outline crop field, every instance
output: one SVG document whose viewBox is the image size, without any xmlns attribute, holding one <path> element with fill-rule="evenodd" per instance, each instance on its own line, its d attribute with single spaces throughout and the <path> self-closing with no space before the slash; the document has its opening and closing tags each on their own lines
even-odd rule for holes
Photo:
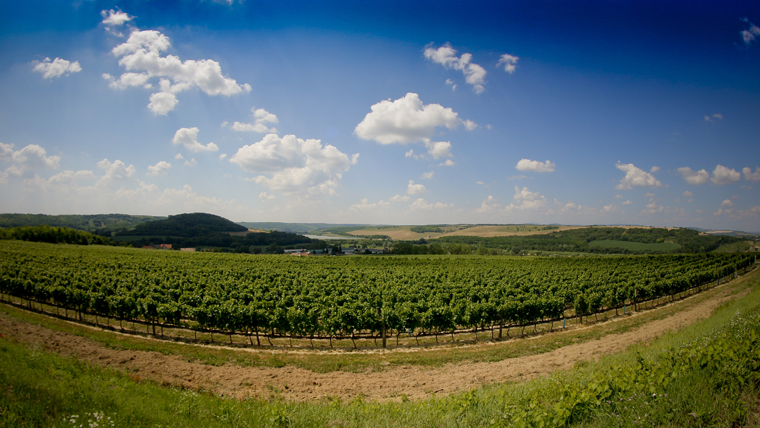
<svg viewBox="0 0 760 428">
<path fill-rule="evenodd" d="M 144 322 L 152 329 L 168 327 L 188 328 L 196 332 L 241 333 L 259 345 L 274 337 L 321 339 L 332 343 L 332 339 L 361 338 L 386 339 L 393 336 L 420 337 L 468 331 L 497 331 L 500 338 L 503 329 L 560 321 L 568 317 L 582 317 L 660 297 L 673 295 L 730 277 L 754 264 L 754 256 L 744 254 L 643 256 L 582 259 L 542 258 L 527 260 L 493 257 L 426 256 L 422 257 L 309 257 L 194 254 L 99 247 L 80 247 L 5 241 L 0 243 L 0 292 L 11 295 L 69 310 L 80 316 L 84 313 Z"/>
</svg>

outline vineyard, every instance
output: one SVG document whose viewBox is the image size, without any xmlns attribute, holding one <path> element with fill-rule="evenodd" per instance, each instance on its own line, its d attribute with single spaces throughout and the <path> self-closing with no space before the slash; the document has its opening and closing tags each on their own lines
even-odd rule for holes
<svg viewBox="0 0 760 428">
<path fill-rule="evenodd" d="M 567 317 L 583 317 L 661 297 L 671 296 L 732 277 L 754 266 L 756 256 L 747 254 L 670 255 L 571 259 L 567 258 L 516 259 L 492 257 L 317 257 L 259 256 L 224 254 L 192 254 L 107 247 L 83 247 L 0 240 L 0 293 L 25 299 L 28 305 L 47 304 L 67 312 L 142 322 L 155 333 L 156 327 L 188 328 L 200 332 L 247 335 L 251 344 L 275 337 L 322 339 L 383 338 L 405 335 L 416 337 L 468 331 L 490 330 L 501 335 L 503 329 L 531 326 L 541 322 L 560 322 Z"/>
</svg>

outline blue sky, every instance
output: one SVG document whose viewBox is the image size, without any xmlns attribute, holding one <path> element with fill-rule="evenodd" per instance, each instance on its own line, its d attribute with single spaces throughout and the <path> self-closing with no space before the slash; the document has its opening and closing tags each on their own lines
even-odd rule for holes
<svg viewBox="0 0 760 428">
<path fill-rule="evenodd" d="M 635 1 L 385 2 L 209 1 L 36 1 L 0 3 L 0 211 L 57 214 L 119 213 L 161 215 L 198 211 L 219 214 L 236 221 L 269 221 L 397 224 L 484 223 L 636 224 L 760 231 L 760 27 L 760 6 L 755 2 Z"/>
</svg>

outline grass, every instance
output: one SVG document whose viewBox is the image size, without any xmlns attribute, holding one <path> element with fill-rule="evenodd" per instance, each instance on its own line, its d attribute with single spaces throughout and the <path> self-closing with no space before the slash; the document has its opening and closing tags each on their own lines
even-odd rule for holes
<svg viewBox="0 0 760 428">
<path fill-rule="evenodd" d="M 611 240 L 597 240 L 589 243 L 590 246 L 602 248 L 623 248 L 632 251 L 660 251 L 665 252 L 679 249 L 681 246 L 676 243 L 642 243 L 625 241 Z"/>
<path fill-rule="evenodd" d="M 752 245 L 752 243 L 748 241 L 743 241 L 739 242 L 736 242 L 722 245 L 712 252 L 719 253 L 730 253 L 745 252 L 749 250 Z"/>
<path fill-rule="evenodd" d="M 413 402 L 380 403 L 328 400 L 305 403 L 289 403 L 278 400 L 233 400 L 200 391 L 189 391 L 138 380 L 118 371 L 98 368 L 71 358 L 52 354 L 38 348 L 25 346 L 0 337 L 0 426 L 14 427 L 37 426 L 94 426 L 154 426 L 357 427 L 403 426 L 416 427 L 535 426 L 547 416 L 569 409 L 568 426 L 610 426 L 736 426 L 747 422 L 747 407 L 759 401 L 755 380 L 738 389 L 730 358 L 717 358 L 703 367 L 684 365 L 681 359 L 669 359 L 684 350 L 701 356 L 725 338 L 745 338 L 750 333 L 760 334 L 760 291 L 756 286 L 760 281 L 756 275 L 752 280 L 738 283 L 736 289 L 753 288 L 750 293 L 721 307 L 709 318 L 647 344 L 633 346 L 629 351 L 591 363 L 579 364 L 576 369 L 527 382 L 492 385 L 465 393 Z M 647 375 L 661 373 L 664 366 L 670 379 L 649 382 Z M 600 382 L 601 378 L 614 380 L 615 390 Z M 760 366 L 755 356 L 751 365 Z"/>
<path fill-rule="evenodd" d="M 183 360 L 218 366 L 229 363 L 245 367 L 279 367 L 290 365 L 321 373 L 335 371 L 362 372 L 366 370 L 379 371 L 399 366 L 429 366 L 434 367 L 465 362 L 494 362 L 512 358 L 546 353 L 564 346 L 598 339 L 609 334 L 621 333 L 634 329 L 652 321 L 665 318 L 705 300 L 722 291 L 722 289 L 711 289 L 694 296 L 654 310 L 641 311 L 635 316 L 615 316 L 615 310 L 599 315 L 600 322 L 594 322 L 595 317 L 587 318 L 583 325 L 577 325 L 577 319 L 570 320 L 567 331 L 529 336 L 527 340 L 519 339 L 490 342 L 490 332 L 478 332 L 479 341 L 474 341 L 474 334 L 456 334 L 457 342 L 451 343 L 449 335 L 440 335 L 441 345 L 437 346 L 433 336 L 420 339 L 421 346 L 428 349 L 410 352 L 379 352 L 375 347 L 374 352 L 352 352 L 350 340 L 344 340 L 342 352 L 335 352 L 323 348 L 323 352 L 288 352 L 289 339 L 277 339 L 273 342 L 278 345 L 273 352 L 271 347 L 243 350 L 222 348 L 227 344 L 228 336 L 216 334 L 213 346 L 189 345 L 166 340 L 157 340 L 137 335 L 123 335 L 32 312 L 8 305 L 0 304 L 0 311 L 20 321 L 41 326 L 53 330 L 90 338 L 111 349 L 124 350 L 155 351 L 167 355 L 179 355 Z M 743 288 L 744 281 L 733 281 L 724 285 L 735 292 Z M 308 340 L 294 340 L 298 350 L 308 349 Z M 375 342 L 366 339 L 363 344 L 365 350 Z M 756 278 L 760 275 L 760 270 L 755 270 L 747 275 Z M 520 333 L 519 328 L 511 328 L 512 337 Z M 238 346 L 248 339 L 236 337 Z M 406 342 L 411 346 L 415 344 L 415 340 L 406 338 Z M 561 328 L 561 322 L 554 322 L 555 330 Z M 550 325 L 543 325 L 544 332 L 549 329 Z M 208 334 L 198 336 L 206 341 Z M 392 336 L 387 343 L 396 343 Z M 615 322 L 601 322 L 610 319 Z M 173 333 L 167 329 L 167 335 Z"/>
</svg>

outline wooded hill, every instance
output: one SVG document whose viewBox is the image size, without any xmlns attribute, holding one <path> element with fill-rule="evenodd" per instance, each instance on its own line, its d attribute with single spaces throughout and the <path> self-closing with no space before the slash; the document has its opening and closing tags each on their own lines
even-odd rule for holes
<svg viewBox="0 0 760 428">
<path fill-rule="evenodd" d="M 109 236 L 114 232 L 132 228 L 141 223 L 146 222 L 165 219 L 165 217 L 118 214 L 76 215 L 55 215 L 33 214 L 0 214 L 0 228 L 9 228 L 31 226 L 44 226 L 63 227 L 80 230 L 105 236 Z"/>
<path fill-rule="evenodd" d="M 152 236 L 195 237 L 219 233 L 240 232 L 245 232 L 249 229 L 217 215 L 202 213 L 192 213 L 190 214 L 182 214 L 171 216 L 164 220 L 160 220 L 139 224 L 132 229 L 118 233 L 117 236 Z"/>
<path fill-rule="evenodd" d="M 587 227 L 578 229 L 568 230 L 543 235 L 513 236 L 487 238 L 467 236 L 448 236 L 433 240 L 437 244 L 466 244 L 472 246 L 506 250 L 531 251 L 579 252 L 600 253 L 665 253 L 670 252 L 701 253 L 717 250 L 721 245 L 744 241 L 742 238 L 720 235 L 704 235 L 693 229 L 681 228 L 676 229 L 656 228 Z M 676 244 L 668 246 L 664 245 L 658 246 L 653 245 L 648 249 L 635 249 L 626 243 L 655 244 Z M 603 246 L 594 245 L 595 242 L 607 244 Z"/>
</svg>

